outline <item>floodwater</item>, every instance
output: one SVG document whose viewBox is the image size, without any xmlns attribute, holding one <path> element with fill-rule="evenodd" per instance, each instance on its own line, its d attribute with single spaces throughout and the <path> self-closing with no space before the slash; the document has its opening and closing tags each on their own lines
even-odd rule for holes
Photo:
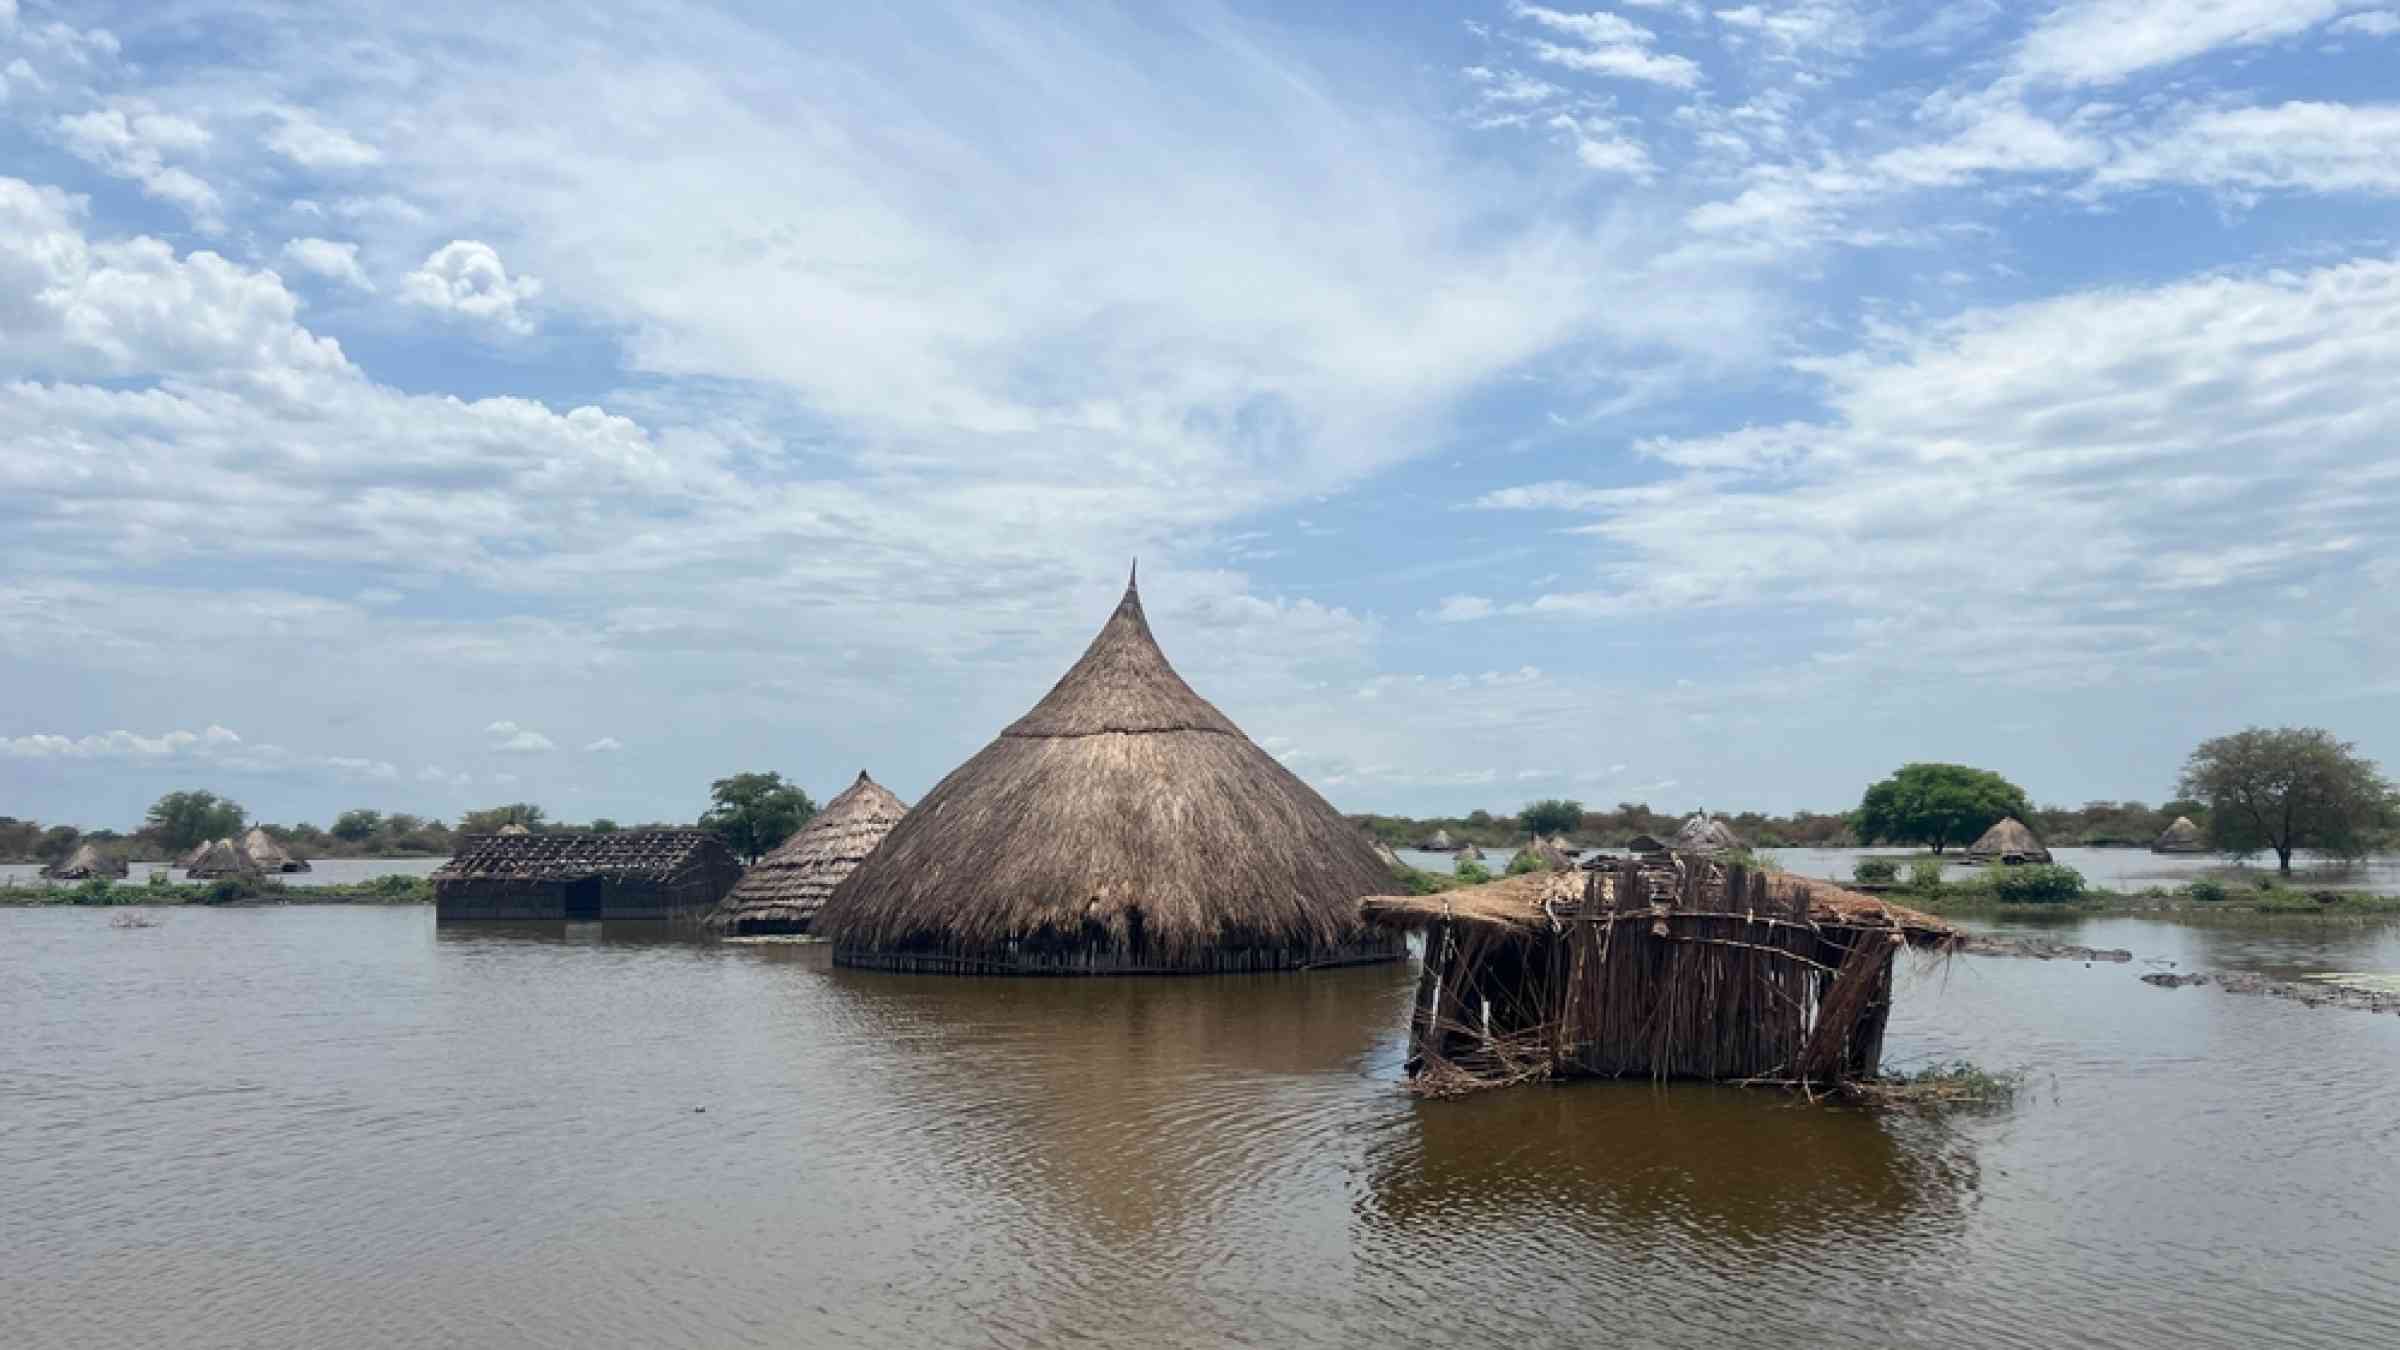
<svg viewBox="0 0 2400 1350">
<path fill-rule="evenodd" d="M 2235 863 L 2262 878 L 2275 876 L 2275 858 L 2268 852 L 2233 861 L 2214 854 L 2161 855 L 2144 849 L 2067 847 L 2053 850 L 2053 861 L 2077 869 L 2091 886 L 2136 891 L 2153 885 L 2174 888 L 2205 872 L 2219 872 Z M 2328 859 L 2304 850 L 2296 853 L 2294 885 L 2400 895 L 2400 855 L 2382 855 L 2354 862 Z M 1790 873 L 1848 883 L 1858 860 L 1874 856 L 1910 860 L 1923 856 L 1919 849 L 1769 848 L 1757 851 Z M 1456 864 L 1452 855 L 1401 849 L 1401 858 L 1423 870 L 1451 872 Z M 1486 865 L 1496 873 L 1505 867 L 1514 850 L 1487 850 Z M 1966 865 L 1954 854 L 1947 865 L 1955 873 L 1964 872 Z"/>
<path fill-rule="evenodd" d="M 1211 980 L 965 981 L 832 970 L 820 945 L 710 943 L 606 927 L 441 925 L 421 906 L 155 910 L 157 928 L 112 929 L 117 910 L 0 909 L 0 1346 L 199 1347 L 1405 1346 L 1480 1344 L 2309 1347 L 2390 1344 L 2400 1303 L 2400 1019 L 2137 981 L 2147 968 L 1965 958 L 1906 977 L 1889 1047 L 1896 1064 L 1961 1058 L 2035 1073 L 2013 1109 L 1940 1118 L 1808 1107 L 1767 1091 L 1599 1082 L 1419 1103 L 1399 1091 L 1409 966 Z M 2047 926 L 2043 934 L 2197 966 L 2389 972 L 2400 968 L 2400 931 L 2387 927 L 2188 928 L 2120 918 Z"/>
<path fill-rule="evenodd" d="M 358 883 L 393 874 L 413 876 L 428 875 L 449 860 L 445 857 L 416 857 L 313 859 L 309 872 L 278 874 L 273 878 L 294 889 Z M 0 864 L 0 887 L 53 885 L 40 876 L 41 864 Z M 125 881 L 136 885 L 146 882 L 154 871 L 166 871 L 171 882 L 181 883 L 189 879 L 183 870 L 163 862 L 133 862 Z"/>
</svg>

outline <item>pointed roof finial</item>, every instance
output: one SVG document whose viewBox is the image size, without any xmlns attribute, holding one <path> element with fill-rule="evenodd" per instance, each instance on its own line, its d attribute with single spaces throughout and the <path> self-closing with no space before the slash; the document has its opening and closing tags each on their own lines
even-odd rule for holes
<svg viewBox="0 0 2400 1350">
<path fill-rule="evenodd" d="M 1132 561 L 1132 567 L 1129 575 L 1128 590 L 1138 589 L 1138 555 Z"/>
</svg>

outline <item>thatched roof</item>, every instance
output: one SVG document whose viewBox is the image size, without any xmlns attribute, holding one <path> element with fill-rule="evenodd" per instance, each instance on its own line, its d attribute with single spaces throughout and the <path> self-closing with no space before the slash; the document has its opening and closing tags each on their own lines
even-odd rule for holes
<svg viewBox="0 0 2400 1350">
<path fill-rule="evenodd" d="M 1433 834 L 1421 842 L 1419 846 L 1420 851 L 1444 852 L 1451 851 L 1457 847 L 1445 829 L 1437 829 Z"/>
<path fill-rule="evenodd" d="M 1378 839 L 1373 842 L 1373 847 L 1379 859 L 1383 861 L 1387 867 L 1398 869 L 1409 866 L 1391 846 Z"/>
<path fill-rule="evenodd" d="M 1965 855 L 1970 861 L 2013 861 L 2047 863 L 2051 861 L 2051 854 L 2024 823 L 2013 817 L 2006 817 L 1996 823 L 1969 847 Z"/>
<path fill-rule="evenodd" d="M 1636 854 L 1657 853 L 1666 851 L 1668 846 L 1665 842 L 1648 833 L 1638 833 L 1625 845 L 1628 851 Z"/>
<path fill-rule="evenodd" d="M 204 840 L 191 848 L 178 858 L 175 865 L 180 868 L 187 870 L 198 865 L 208 854 L 213 846 L 214 841 Z"/>
<path fill-rule="evenodd" d="M 1514 871 L 1518 866 L 1520 859 L 1530 856 L 1547 871 L 1562 871 L 1571 869 L 1574 864 L 1554 841 L 1537 839 L 1513 853 L 1509 863 L 1510 870 Z"/>
<path fill-rule="evenodd" d="M 1458 847 L 1455 851 L 1455 862 L 1482 861 L 1486 858 L 1484 851 L 1478 846 L 1470 842 Z"/>
<path fill-rule="evenodd" d="M 1391 887 L 1392 875 L 1359 829 L 1191 689 L 1167 662 L 1147 623 L 1136 586 L 1129 583 L 1119 605 L 1080 659 L 1033 709 L 935 787 L 825 902 L 813 930 L 836 943 L 836 961 L 917 969 L 997 966 L 1049 970 L 1088 956 L 1091 969 L 1200 970 L 1358 958 L 1346 949 L 1366 937 L 1354 913 L 1357 897 Z M 1271 955 L 1220 962 L 1232 951 Z"/>
<path fill-rule="evenodd" d="M 243 839 L 240 846 L 263 872 L 303 872 L 311 870 L 307 862 L 292 854 L 262 828 L 254 826 Z"/>
<path fill-rule="evenodd" d="M 128 867 L 124 859 L 104 856 L 95 845 L 87 842 L 75 849 L 70 856 L 43 869 L 41 875 L 46 878 L 66 880 L 81 880 L 99 877 L 121 878 L 128 875 Z"/>
<path fill-rule="evenodd" d="M 1548 840 L 1548 845 L 1567 857 L 1571 858 L 1583 851 L 1572 845 L 1562 833 L 1556 833 Z"/>
<path fill-rule="evenodd" d="M 698 829 L 629 830 L 606 833 L 567 831 L 537 835 L 503 829 L 496 834 L 466 836 L 450 860 L 430 875 L 434 882 L 493 879 L 547 882 L 597 877 L 664 882 L 703 862 L 710 851 L 729 854 L 717 836 Z"/>
<path fill-rule="evenodd" d="M 1402 931 L 1420 930 L 1447 919 L 1549 933 L 1555 918 L 1575 912 L 1593 878 L 1587 871 L 1527 873 L 1431 895 L 1375 895 L 1360 901 L 1360 915 L 1370 925 Z M 1790 874 L 1774 874 L 1768 882 L 1780 895 L 1802 890 L 1807 898 L 1812 923 L 1897 929 L 1912 946 L 1947 947 L 1961 938 L 1960 931 L 1932 916 L 1821 881 Z M 1606 893 L 1617 878 L 1603 871 L 1597 879 Z"/>
<path fill-rule="evenodd" d="M 1707 853 L 1746 848 L 1744 843 L 1724 822 L 1699 811 L 1686 819 L 1671 842 L 1671 847 L 1677 850 Z"/>
<path fill-rule="evenodd" d="M 187 875 L 192 878 L 207 878 L 230 877 L 256 873 L 260 870 L 255 862 L 230 838 L 223 838 L 210 843 L 198 860 L 187 867 Z"/>
<path fill-rule="evenodd" d="M 861 771 L 852 785 L 834 797 L 798 831 L 751 866 L 706 923 L 720 932 L 805 931 L 834 887 L 880 844 L 906 812 L 906 804 Z"/>
<path fill-rule="evenodd" d="M 501 826 L 496 834 L 506 836 L 528 836 L 531 832 L 524 824 L 512 822 Z"/>
<path fill-rule="evenodd" d="M 2151 847 L 2152 851 L 2164 853 L 2193 853 L 2206 851 L 2205 839 L 2199 827 L 2188 816 L 2178 816 L 2161 834 Z"/>
</svg>

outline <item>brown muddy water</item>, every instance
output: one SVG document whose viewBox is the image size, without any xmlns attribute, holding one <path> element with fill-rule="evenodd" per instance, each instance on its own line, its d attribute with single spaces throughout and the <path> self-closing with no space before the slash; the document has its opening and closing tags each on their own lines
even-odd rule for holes
<svg viewBox="0 0 2400 1350">
<path fill-rule="evenodd" d="M 1631 1345 L 2318 1346 L 2390 1344 L 2400 1320 L 2400 1019 L 2138 983 L 2152 968 L 1965 959 L 1909 979 L 1890 1037 L 1896 1063 L 1963 1057 L 2036 1075 L 2013 1109 L 1940 1118 L 1809 1108 L 1768 1092 L 1632 1083 L 1529 1089 L 1423 1104 L 1399 1092 L 1408 966 L 1213 981 L 959 981 L 832 970 L 821 947 L 640 939 L 613 929 L 438 926 L 424 909 L 157 910 L 158 928 L 112 929 L 109 911 L 0 910 L 0 1347 L 1436 1346 L 1577 1341 Z M 2044 934 L 2194 968 L 2400 971 L 2393 928 L 2219 930 L 2098 919 Z"/>
</svg>

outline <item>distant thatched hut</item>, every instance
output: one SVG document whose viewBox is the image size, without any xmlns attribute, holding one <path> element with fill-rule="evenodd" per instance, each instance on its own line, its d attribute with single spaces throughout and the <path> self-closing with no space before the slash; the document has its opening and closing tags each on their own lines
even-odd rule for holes
<svg viewBox="0 0 2400 1350">
<path fill-rule="evenodd" d="M 1972 863 L 1996 863 L 2010 865 L 2029 863 L 2050 863 L 2052 855 L 2024 823 L 2013 817 L 2006 817 L 1993 825 L 1966 850 L 1965 859 Z"/>
<path fill-rule="evenodd" d="M 190 848 L 175 861 L 176 866 L 187 871 L 199 865 L 208 855 L 215 842 L 204 840 Z"/>
<path fill-rule="evenodd" d="M 1278 970 L 1396 959 L 1406 952 L 1401 939 L 1364 928 L 1355 910 L 1358 897 L 1392 888 L 1392 875 L 1361 832 L 1185 683 L 1159 650 L 1132 584 L 1082 658 L 1032 710 L 934 788 L 825 902 L 813 929 L 833 942 L 836 964 L 922 972 L 1024 974 L 1198 973 Z"/>
<path fill-rule="evenodd" d="M 1379 839 L 1373 842 L 1373 848 L 1378 858 L 1383 861 L 1388 868 L 1404 870 L 1409 866 L 1390 845 Z"/>
<path fill-rule="evenodd" d="M 1512 855 L 1508 867 L 1511 872 L 1518 872 L 1521 862 L 1529 858 L 1543 870 L 1554 871 L 1570 870 L 1574 865 L 1571 859 L 1556 845 L 1555 841 L 1536 838 Z"/>
<path fill-rule="evenodd" d="M 1458 847 L 1445 829 L 1439 829 L 1418 844 L 1419 851 L 1432 852 L 1454 852 Z"/>
<path fill-rule="evenodd" d="M 532 832 L 522 823 L 511 822 L 500 827 L 495 834 L 502 836 L 525 836 Z"/>
<path fill-rule="evenodd" d="M 2208 851 L 2202 830 L 2188 816 L 2178 816 L 2151 845 L 2151 851 L 2159 853 L 2198 853 Z"/>
<path fill-rule="evenodd" d="M 715 835 L 693 828 L 602 833 L 574 832 L 468 835 L 452 858 L 431 875 L 438 920 L 660 920 L 703 917 L 719 903 L 740 876 L 740 863 Z"/>
<path fill-rule="evenodd" d="M 87 842 L 80 845 L 66 858 L 42 869 L 41 875 L 46 878 L 61 880 L 84 880 L 96 878 L 125 878 L 128 874 L 128 865 L 122 857 L 103 855 L 95 845 Z"/>
<path fill-rule="evenodd" d="M 207 845 L 198 860 L 186 866 L 187 876 L 192 879 L 213 879 L 259 875 L 260 868 L 231 838 L 222 838 Z"/>
<path fill-rule="evenodd" d="M 906 804 L 861 771 L 854 783 L 832 799 L 793 836 L 752 864 L 706 923 L 714 930 L 733 934 L 805 933 L 833 888 L 881 843 L 906 812 Z"/>
<path fill-rule="evenodd" d="M 1652 855 L 1666 852 L 1669 844 L 1653 835 L 1646 833 L 1639 833 L 1626 843 L 1626 850 L 1637 855 Z"/>
<path fill-rule="evenodd" d="M 1572 859 L 1580 856 L 1583 850 L 1572 845 L 1562 833 L 1557 833 L 1552 836 L 1548 842 L 1549 846 L 1567 858 Z"/>
<path fill-rule="evenodd" d="M 1418 1090 L 1436 1095 L 1479 1087 L 1573 1076 L 1738 1079 L 1831 1085 L 1876 1074 L 1890 1008 L 1893 956 L 1904 945 L 1942 952 L 1959 943 L 1956 931 L 1932 918 L 1821 882 L 1753 871 L 1680 852 L 1661 861 L 1621 859 L 1603 870 L 1527 874 L 1433 896 L 1380 895 L 1360 902 L 1366 921 L 1398 931 L 1425 931 L 1427 953 L 1412 1020 L 1408 1069 Z"/>
<path fill-rule="evenodd" d="M 1710 855 L 1744 850 L 1747 845 L 1723 822 L 1702 811 L 1687 818 L 1670 843 L 1672 850 Z"/>
<path fill-rule="evenodd" d="M 1487 857 L 1482 849 L 1470 841 L 1454 849 L 1454 861 L 1459 863 L 1484 861 Z"/>
<path fill-rule="evenodd" d="M 297 873 L 311 871 L 310 864 L 290 852 L 262 828 L 253 827 L 242 840 L 241 847 L 262 873 Z"/>
</svg>

